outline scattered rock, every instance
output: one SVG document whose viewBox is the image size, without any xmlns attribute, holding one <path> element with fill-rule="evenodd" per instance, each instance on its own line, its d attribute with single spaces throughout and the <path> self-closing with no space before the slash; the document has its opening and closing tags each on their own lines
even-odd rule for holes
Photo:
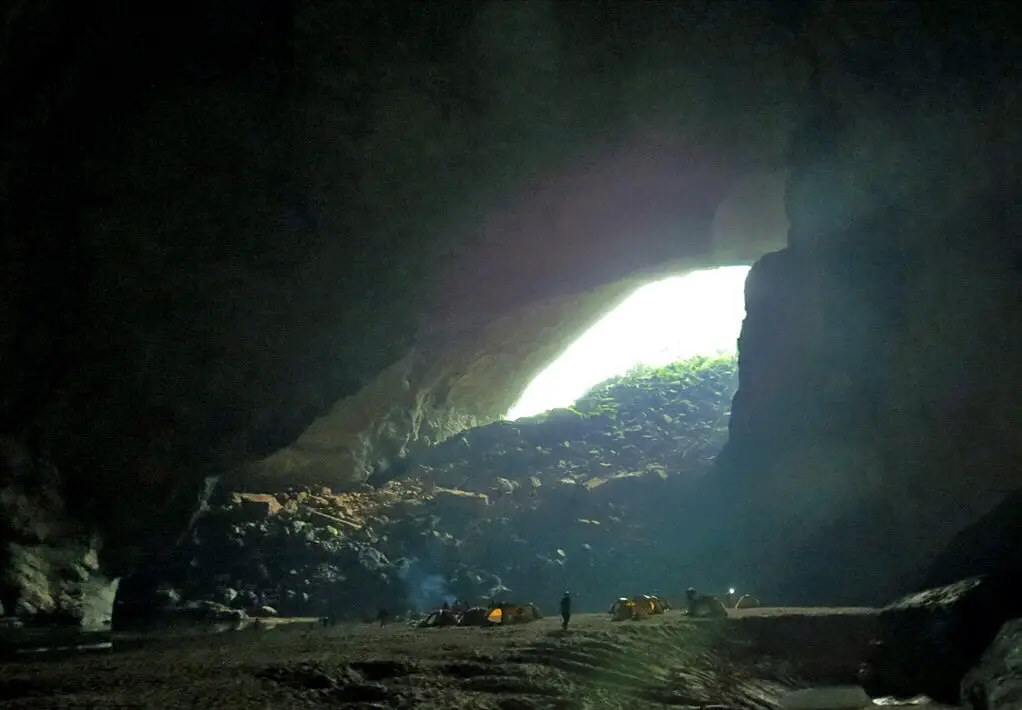
<svg viewBox="0 0 1022 710">
<path fill-rule="evenodd" d="M 180 591 L 182 600 L 210 600 L 250 611 L 269 605 L 282 615 L 356 619 L 373 618 L 381 606 L 393 615 L 422 614 L 446 602 L 495 600 L 522 603 L 560 599 L 569 570 L 573 587 L 585 589 L 596 610 L 603 611 L 605 598 L 660 589 L 665 594 L 689 587 L 688 571 L 679 567 L 674 540 L 685 533 L 681 511 L 699 477 L 706 473 L 727 435 L 729 402 L 736 385 L 736 361 L 699 358 L 657 370 L 643 368 L 595 387 L 572 408 L 468 430 L 424 453 L 404 468 L 410 473 L 377 489 L 369 487 L 336 495 L 319 487 L 298 486 L 271 494 L 235 493 L 218 506 L 209 506 L 175 556 L 178 562 L 145 572 Z M 223 597 L 224 587 L 238 593 L 234 601 Z"/>
<path fill-rule="evenodd" d="M 260 521 L 279 513 L 283 507 L 276 497 L 272 495 L 245 493 L 234 493 L 233 498 L 235 516 L 238 521 Z"/>
<path fill-rule="evenodd" d="M 489 505 L 489 497 L 485 494 L 446 489 L 438 489 L 434 496 L 433 503 L 440 510 L 445 512 L 456 511 L 471 514 L 482 514 L 485 507 Z"/>
<path fill-rule="evenodd" d="M 359 529 L 363 528 L 358 523 L 338 517 L 313 509 L 309 509 L 306 514 L 312 521 L 326 525 L 331 535 L 336 537 L 340 535 L 340 531 L 331 527 L 334 525 Z"/>
</svg>

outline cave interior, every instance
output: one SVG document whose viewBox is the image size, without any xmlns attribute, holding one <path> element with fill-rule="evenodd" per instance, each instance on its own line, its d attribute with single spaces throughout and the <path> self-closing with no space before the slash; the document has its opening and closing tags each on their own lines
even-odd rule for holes
<svg viewBox="0 0 1022 710">
<path fill-rule="evenodd" d="M 193 545 L 202 510 L 233 494 L 265 495 L 302 487 L 369 497 L 461 441 L 489 441 L 530 381 L 594 323 L 641 286 L 665 277 L 725 266 L 750 266 L 726 443 L 677 511 L 652 565 L 720 587 L 740 576 L 762 596 L 783 604 L 881 604 L 917 586 L 948 543 L 1019 489 L 1022 284 L 1020 265 L 1018 20 L 1010 3 L 641 3 L 546 1 L 388 4 L 320 0 L 315 2 L 129 3 L 92 2 L 8 3 L 0 56 L 0 271 L 0 510 L 3 613 L 93 615 L 86 601 Z M 407 596 L 430 586 L 434 572 L 289 530 L 373 570 L 387 565 Z M 554 485 L 541 515 L 569 517 L 593 489 Z M 461 480 L 429 500 L 474 515 L 482 494 Z M 408 490 L 387 525 L 415 518 L 418 491 Z M 974 574 L 1015 559 L 975 555 L 959 572 Z M 642 496 L 667 506 L 657 483 L 641 480 Z M 296 493 L 266 509 L 303 505 Z M 578 426 L 553 413 L 546 427 Z M 543 590 L 571 583 L 554 574 Z M 256 536 L 270 523 L 247 520 Z M 678 314 L 707 306 L 686 301 Z"/>
</svg>

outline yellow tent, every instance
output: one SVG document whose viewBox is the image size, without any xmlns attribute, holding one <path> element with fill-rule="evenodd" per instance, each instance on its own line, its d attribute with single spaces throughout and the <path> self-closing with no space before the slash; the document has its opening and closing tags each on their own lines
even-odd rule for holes
<svg viewBox="0 0 1022 710">
<path fill-rule="evenodd" d="M 637 595 L 632 598 L 633 608 L 633 614 L 634 618 L 643 618 L 651 615 L 655 613 L 655 606 L 651 598 L 645 595 Z"/>
<path fill-rule="evenodd" d="M 622 597 L 615 601 L 611 606 L 609 610 L 613 620 L 618 621 L 630 619 L 634 617 L 635 611 L 635 604 L 633 600 Z"/>
<path fill-rule="evenodd" d="M 621 597 L 612 604 L 609 611 L 614 621 L 618 621 L 630 619 L 638 619 L 657 614 L 662 614 L 671 607 L 666 601 L 654 595 L 637 595 L 630 598 Z"/>
<path fill-rule="evenodd" d="M 497 624 L 512 624 L 532 622 L 542 617 L 534 604 L 505 604 L 490 611 L 486 621 Z"/>
</svg>

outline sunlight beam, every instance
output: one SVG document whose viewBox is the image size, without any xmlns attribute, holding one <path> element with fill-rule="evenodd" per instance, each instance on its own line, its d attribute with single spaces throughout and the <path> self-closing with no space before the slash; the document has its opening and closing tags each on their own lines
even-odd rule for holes
<svg viewBox="0 0 1022 710">
<path fill-rule="evenodd" d="M 588 330 L 559 357 L 533 380 L 506 417 L 512 420 L 571 405 L 593 386 L 611 377 L 623 374 L 636 365 L 661 366 L 700 355 L 734 354 L 744 315 L 744 285 L 749 266 L 733 266 L 700 271 L 655 282 L 642 287 Z"/>
</svg>

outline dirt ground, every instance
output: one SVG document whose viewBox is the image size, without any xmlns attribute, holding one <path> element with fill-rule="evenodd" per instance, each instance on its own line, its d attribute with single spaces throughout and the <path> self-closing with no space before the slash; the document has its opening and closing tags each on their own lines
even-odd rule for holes
<svg viewBox="0 0 1022 710">
<path fill-rule="evenodd" d="M 605 615 L 587 614 L 574 617 L 569 632 L 562 632 L 555 617 L 511 627 L 418 629 L 402 625 L 348 625 L 326 628 L 301 624 L 281 624 L 277 628 L 142 642 L 111 652 L 13 662 L 0 666 L 0 706 L 13 709 L 76 708 L 461 708 L 476 710 L 694 708 L 774 708 L 778 697 L 791 688 L 853 682 L 859 654 L 872 629 L 873 617 L 869 610 L 815 609 L 763 609 L 738 612 L 725 621 L 693 620 L 674 612 L 638 622 L 613 622 Z"/>
</svg>

